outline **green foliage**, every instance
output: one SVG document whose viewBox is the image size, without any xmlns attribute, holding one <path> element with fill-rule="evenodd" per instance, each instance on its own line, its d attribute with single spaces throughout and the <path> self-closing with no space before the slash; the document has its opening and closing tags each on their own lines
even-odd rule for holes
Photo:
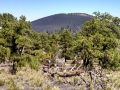
<svg viewBox="0 0 120 90">
<path fill-rule="evenodd" d="M 22 59 L 18 62 L 17 63 L 18 65 L 16 66 L 20 66 L 18 67 L 23 66 L 24 66 L 28 64 L 32 69 L 34 69 L 38 70 L 39 63 L 37 58 L 32 56 L 33 55 L 28 55 L 30 54 L 22 56 L 25 58 L 20 58 Z"/>
<path fill-rule="evenodd" d="M 10 54 L 10 49 L 2 46 L 0 44 L 0 59 L 5 60 L 7 60 L 9 58 Z"/>
<path fill-rule="evenodd" d="M 38 33 L 30 29 L 31 25 L 29 21 L 26 21 L 26 17 L 22 16 L 18 19 L 11 14 L 7 13 L 0 14 L 0 28 L 1 26 L 0 33 L 0 60 L 4 62 L 4 61 L 8 59 L 12 61 L 13 61 L 15 69 L 16 68 L 25 66 L 30 64 L 31 68 L 38 69 L 39 64 L 45 62 L 46 59 L 50 59 L 53 65 L 55 61 L 56 56 L 60 56 L 61 58 L 65 57 L 65 60 L 70 59 L 75 59 L 75 55 L 77 56 L 77 60 L 84 60 L 83 65 L 86 66 L 92 66 L 94 62 L 99 62 L 102 67 L 107 68 L 111 68 L 113 69 L 120 68 L 120 57 L 119 53 L 120 49 L 119 41 L 120 37 L 120 18 L 111 16 L 110 14 L 106 13 L 101 14 L 100 12 L 94 12 L 95 16 L 95 18 L 91 20 L 84 23 L 81 31 L 73 34 L 70 30 L 66 29 L 61 29 L 58 33 L 58 31 L 50 33 Z M 62 55 L 57 55 L 60 54 Z"/>
<path fill-rule="evenodd" d="M 12 15 L 13 14 L 3 13 L 5 14 L 0 14 L 0 27 L 2 27 L 2 29 L 0 29 L 0 38 L 1 36 L 0 41 L 1 41 L 0 44 L 0 57 L 3 61 L 7 59 L 8 59 L 12 60 L 14 64 L 13 67 L 14 68 L 20 67 L 24 66 L 28 64 L 33 68 L 36 69 L 38 66 L 38 59 L 41 54 L 39 54 L 39 51 L 36 51 L 41 48 L 41 42 L 37 42 L 40 41 L 40 37 L 39 34 L 38 34 L 34 31 L 30 30 L 30 22 L 28 21 L 26 21 L 26 17 L 25 16 L 21 16 L 19 20 Z"/>
<path fill-rule="evenodd" d="M 119 50 L 115 50 L 118 46 L 119 32 L 120 28 L 113 22 L 111 22 L 112 16 L 106 13 L 105 14 L 101 14 L 98 12 L 97 14 L 95 11 L 96 18 L 92 19 L 94 20 L 88 21 L 83 25 L 82 30 L 82 35 L 85 37 L 83 43 L 82 41 L 83 47 L 80 49 L 83 49 L 79 52 L 83 52 L 83 57 L 84 57 L 83 59 L 85 64 L 86 60 L 89 62 L 86 64 L 90 64 L 89 61 L 93 61 L 97 59 L 98 60 L 102 63 L 101 65 L 106 68 L 109 67 L 111 67 L 110 63 L 113 63 L 113 58 L 115 61 L 116 62 L 118 62 L 120 58 L 114 59 L 115 58 L 110 56 L 114 56 L 118 51 Z"/>
<path fill-rule="evenodd" d="M 60 39 L 58 34 L 56 32 L 52 32 L 54 33 L 51 33 L 49 37 L 50 37 L 50 40 L 51 52 L 52 50 L 55 54 L 59 49 L 59 39 Z"/>
<path fill-rule="evenodd" d="M 69 30 L 65 29 L 67 30 L 62 30 L 61 34 L 60 35 L 60 43 L 62 50 L 62 56 L 66 57 L 65 58 L 65 60 L 68 59 L 70 59 L 69 53 L 71 49 L 73 46 L 73 37 Z M 72 52 L 71 53 L 72 55 Z"/>
</svg>

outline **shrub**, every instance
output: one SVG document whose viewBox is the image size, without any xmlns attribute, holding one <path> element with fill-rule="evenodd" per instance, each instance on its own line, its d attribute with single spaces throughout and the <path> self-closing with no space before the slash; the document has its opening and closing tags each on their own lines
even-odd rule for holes
<svg viewBox="0 0 120 90">
<path fill-rule="evenodd" d="M 16 83 L 12 77 L 9 77 L 7 81 L 5 82 L 6 90 L 23 90 L 21 89 L 22 87 L 17 84 L 19 83 Z"/>
<path fill-rule="evenodd" d="M 38 87 L 40 86 L 41 87 L 43 82 L 42 78 L 38 77 L 34 80 L 34 83 L 33 84 Z"/>
<path fill-rule="evenodd" d="M 2 79 L 0 79 L 0 86 L 3 86 L 4 84 L 4 80 Z"/>
<path fill-rule="evenodd" d="M 52 87 L 50 82 L 47 83 L 42 86 L 42 89 L 44 90 L 51 90 Z"/>
<path fill-rule="evenodd" d="M 57 87 L 53 87 L 52 90 L 61 90 Z"/>
</svg>

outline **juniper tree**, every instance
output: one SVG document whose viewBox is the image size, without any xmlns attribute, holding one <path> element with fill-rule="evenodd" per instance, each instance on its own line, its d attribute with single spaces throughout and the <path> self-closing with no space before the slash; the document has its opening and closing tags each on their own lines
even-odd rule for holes
<svg viewBox="0 0 120 90">
<path fill-rule="evenodd" d="M 62 56 L 65 57 L 65 62 L 68 57 L 69 60 L 70 56 L 72 56 L 73 53 L 72 52 L 73 41 L 73 37 L 69 30 L 65 29 L 64 31 L 63 29 L 60 35 L 60 43 L 62 51 Z"/>
<path fill-rule="evenodd" d="M 82 27 L 82 34 L 84 38 L 83 39 L 82 41 L 81 39 L 81 44 L 79 45 L 81 54 L 84 61 L 84 65 L 86 65 L 86 66 L 92 63 L 96 60 L 100 62 L 102 67 L 108 68 L 106 67 L 111 67 L 111 65 L 114 66 L 112 63 L 114 62 L 118 62 L 118 64 L 120 60 L 119 56 L 116 57 L 119 57 L 115 59 L 116 55 L 119 55 L 115 53 L 118 53 L 117 46 L 118 48 L 118 40 L 120 37 L 119 29 L 120 31 L 120 29 L 117 24 L 112 21 L 113 18 L 115 18 L 110 15 L 106 13 L 105 14 L 101 14 L 98 12 L 99 13 L 95 13 L 96 16 L 97 17 L 91 20 L 86 22 Z M 112 54 L 111 52 L 112 50 Z"/>
<path fill-rule="evenodd" d="M 4 14 L 0 14 L 0 28 L 1 26 L 0 33 L 0 50 L 1 48 L 0 53 L 0 59 L 1 57 L 2 61 L 8 59 L 12 61 L 13 63 L 13 71 L 14 71 L 18 68 L 16 67 L 21 67 L 27 65 L 25 64 L 29 64 L 32 68 L 36 68 L 37 67 L 39 63 L 38 62 L 38 58 L 42 57 L 41 56 L 42 51 L 40 50 L 41 48 L 41 44 L 39 36 L 39 34 L 38 34 L 34 31 L 30 30 L 30 22 L 26 20 L 25 16 L 21 16 L 20 19 L 16 19 L 12 14 L 6 13 L 2 13 Z M 2 50 L 4 51 L 1 51 Z"/>
<path fill-rule="evenodd" d="M 59 45 L 59 39 L 60 39 L 59 35 L 55 32 L 54 32 L 50 34 L 49 38 L 50 40 L 51 52 L 53 52 L 53 55 L 51 56 L 55 57 L 58 53 L 59 49 L 60 46 Z"/>
</svg>

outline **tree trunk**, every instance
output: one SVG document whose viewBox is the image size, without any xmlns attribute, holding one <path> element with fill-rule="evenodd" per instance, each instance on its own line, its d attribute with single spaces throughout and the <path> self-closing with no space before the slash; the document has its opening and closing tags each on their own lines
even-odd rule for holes
<svg viewBox="0 0 120 90">
<path fill-rule="evenodd" d="M 12 53 L 17 53 L 17 45 L 16 42 L 15 44 L 16 40 L 14 35 L 12 38 Z"/>
<path fill-rule="evenodd" d="M 65 54 L 64 52 L 65 56 L 64 54 L 65 60 L 66 63 L 67 59 L 66 55 L 67 49 L 67 47 L 65 45 Z"/>
<path fill-rule="evenodd" d="M 11 70 L 12 75 L 16 75 L 17 70 L 15 66 L 15 60 L 13 61 L 12 72 Z"/>
<path fill-rule="evenodd" d="M 20 54 L 21 56 L 24 52 L 25 47 L 24 45 L 21 49 L 21 54 Z"/>
<path fill-rule="evenodd" d="M 67 61 L 66 54 L 65 56 L 65 63 Z"/>
</svg>

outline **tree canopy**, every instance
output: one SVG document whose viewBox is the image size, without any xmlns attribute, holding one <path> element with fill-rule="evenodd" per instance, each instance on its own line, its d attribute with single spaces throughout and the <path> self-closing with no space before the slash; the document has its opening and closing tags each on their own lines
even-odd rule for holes
<svg viewBox="0 0 120 90">
<path fill-rule="evenodd" d="M 13 71 L 19 67 L 23 67 L 23 66 L 27 65 L 31 66 L 31 68 L 37 69 L 39 65 L 47 59 L 49 59 L 52 61 L 56 60 L 55 59 L 55 55 L 57 55 L 61 50 L 62 52 L 60 58 L 64 57 L 66 59 L 64 60 L 70 59 L 74 59 L 75 55 L 77 55 L 78 59 L 76 60 L 83 60 L 83 66 L 88 67 L 89 67 L 93 66 L 94 62 L 99 62 L 99 66 L 100 65 L 104 68 L 120 68 L 120 54 L 119 56 L 120 48 L 120 18 L 111 16 L 110 14 L 106 13 L 101 14 L 100 12 L 94 12 L 95 16 L 93 19 L 84 23 L 80 31 L 74 33 L 72 32 L 68 29 L 63 29 L 59 32 L 44 33 L 40 32 L 40 33 L 36 32 L 33 30 L 31 30 L 31 25 L 29 21 L 26 21 L 26 17 L 24 16 L 20 16 L 19 20 L 11 14 L 7 13 L 0 14 L 0 61 L 3 62 L 7 60 L 9 60 L 13 62 Z"/>
</svg>

